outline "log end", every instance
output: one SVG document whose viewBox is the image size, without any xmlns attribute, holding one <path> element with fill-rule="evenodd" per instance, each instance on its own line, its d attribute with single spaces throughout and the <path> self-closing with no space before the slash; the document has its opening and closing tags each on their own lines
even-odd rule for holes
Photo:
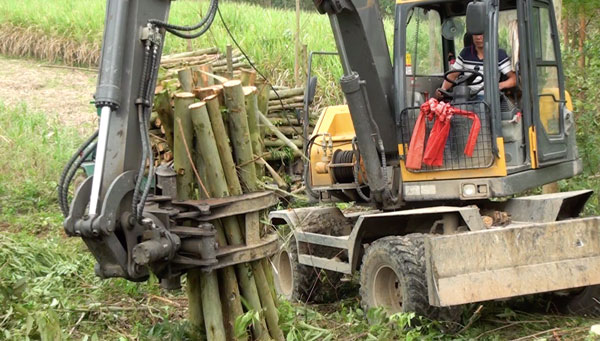
<svg viewBox="0 0 600 341">
<path fill-rule="evenodd" d="M 223 82 L 223 87 L 226 88 L 234 87 L 242 85 L 240 80 L 230 80 L 224 83 Z"/>
<path fill-rule="evenodd" d="M 243 86 L 244 96 L 248 96 L 249 95 L 257 92 L 257 88 L 254 86 Z"/>
<path fill-rule="evenodd" d="M 199 101 L 201 102 L 198 102 L 191 104 L 188 108 L 191 110 L 203 107 L 206 103 L 203 101 Z"/>
<path fill-rule="evenodd" d="M 176 94 L 175 95 L 176 98 L 185 99 L 195 98 L 195 95 L 193 93 L 187 92 L 180 92 Z"/>
</svg>

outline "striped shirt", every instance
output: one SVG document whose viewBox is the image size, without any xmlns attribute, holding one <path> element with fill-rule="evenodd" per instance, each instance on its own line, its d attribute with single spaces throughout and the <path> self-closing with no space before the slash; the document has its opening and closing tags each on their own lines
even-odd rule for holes
<svg viewBox="0 0 600 341">
<path fill-rule="evenodd" d="M 484 61 L 478 57 L 476 49 L 473 45 L 464 48 L 459 55 L 452 67 L 453 70 L 473 70 L 478 71 L 483 74 L 484 72 Z M 498 53 L 498 68 L 500 72 L 506 75 L 512 71 L 512 67 L 510 59 L 505 50 L 499 48 Z M 483 88 L 484 84 L 483 81 L 481 84 L 469 86 L 472 91 L 477 91 Z M 481 80 L 481 77 L 477 77 L 473 82 L 475 83 Z M 482 90 L 479 94 L 483 94 Z"/>
</svg>

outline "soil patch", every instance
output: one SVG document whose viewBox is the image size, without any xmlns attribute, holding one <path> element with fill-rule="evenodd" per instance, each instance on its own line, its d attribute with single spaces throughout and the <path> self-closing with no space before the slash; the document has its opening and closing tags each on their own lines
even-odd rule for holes
<svg viewBox="0 0 600 341">
<path fill-rule="evenodd" d="M 0 57 L 0 101 L 7 105 L 12 106 L 24 103 L 31 109 L 49 114 L 51 118 L 56 116 L 60 124 L 78 127 L 82 133 L 88 132 L 96 125 L 97 119 L 95 108 L 90 102 L 95 89 L 96 77 L 95 73 L 78 70 L 43 67 L 38 61 Z"/>
</svg>

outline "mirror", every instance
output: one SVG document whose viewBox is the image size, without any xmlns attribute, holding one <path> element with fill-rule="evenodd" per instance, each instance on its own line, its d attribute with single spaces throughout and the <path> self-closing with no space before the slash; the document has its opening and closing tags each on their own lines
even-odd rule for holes
<svg viewBox="0 0 600 341">
<path fill-rule="evenodd" d="M 442 27 L 442 33 L 443 37 L 447 40 L 453 40 L 461 36 L 464 29 L 464 25 L 459 21 L 455 19 L 448 19 L 443 22 Z"/>
<path fill-rule="evenodd" d="M 484 34 L 487 23 L 486 3 L 482 2 L 470 2 L 467 7 L 466 17 L 467 31 L 468 33 L 477 35 Z"/>
<path fill-rule="evenodd" d="M 318 77 L 314 76 L 310 78 L 308 85 L 308 91 L 305 92 L 305 95 L 304 102 L 308 104 L 308 105 L 312 104 L 316 93 L 317 82 L 317 78 Z"/>
</svg>

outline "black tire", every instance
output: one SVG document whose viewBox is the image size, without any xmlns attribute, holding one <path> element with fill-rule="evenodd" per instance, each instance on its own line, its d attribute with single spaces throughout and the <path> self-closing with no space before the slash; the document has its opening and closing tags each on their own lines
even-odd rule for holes
<svg viewBox="0 0 600 341">
<path fill-rule="evenodd" d="M 281 295 L 289 301 L 298 302 L 326 303 L 338 300 L 339 296 L 338 292 L 344 286 L 344 282 L 340 281 L 342 274 L 334 271 L 328 271 L 313 267 L 299 264 L 297 245 L 293 235 L 284 245 L 278 254 L 276 254 L 273 260 L 277 271 L 275 275 L 275 286 L 277 293 Z"/>
<path fill-rule="evenodd" d="M 600 317 L 600 285 L 586 287 L 581 291 L 567 299 L 564 305 L 564 311 L 569 314 L 590 316 L 591 317 Z"/>
<path fill-rule="evenodd" d="M 424 234 L 412 234 L 405 236 L 396 236 L 386 237 L 375 241 L 367 248 L 362 260 L 362 264 L 360 276 L 360 292 L 363 308 L 367 309 L 383 306 L 389 314 L 400 312 L 413 312 L 417 315 L 441 322 L 444 330 L 449 331 L 458 329 L 461 318 L 462 307 L 436 307 L 429 305 L 425 263 Z"/>
</svg>

